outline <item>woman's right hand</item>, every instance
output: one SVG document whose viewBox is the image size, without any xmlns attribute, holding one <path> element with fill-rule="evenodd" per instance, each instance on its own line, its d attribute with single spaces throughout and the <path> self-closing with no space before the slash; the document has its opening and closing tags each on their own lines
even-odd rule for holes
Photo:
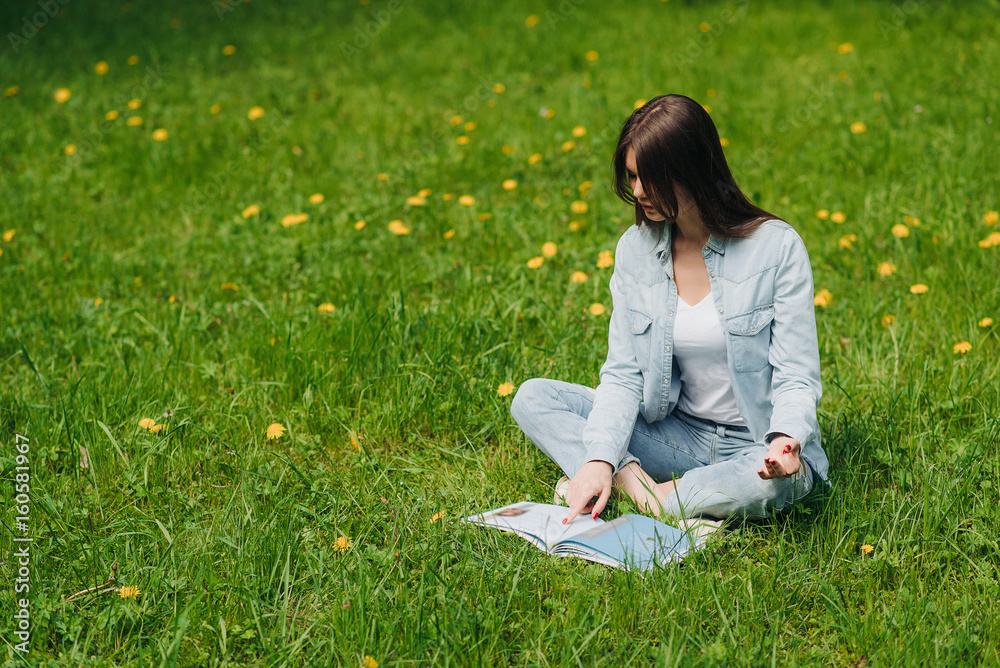
<svg viewBox="0 0 1000 668">
<path fill-rule="evenodd" d="M 612 480 L 613 468 L 611 464 L 604 461 L 596 460 L 585 463 L 570 482 L 566 498 L 570 510 L 568 516 L 564 519 L 563 524 L 571 523 L 580 512 L 586 512 L 596 518 L 603 510 L 610 496 Z M 597 501 L 592 504 L 593 497 L 597 497 Z"/>
</svg>

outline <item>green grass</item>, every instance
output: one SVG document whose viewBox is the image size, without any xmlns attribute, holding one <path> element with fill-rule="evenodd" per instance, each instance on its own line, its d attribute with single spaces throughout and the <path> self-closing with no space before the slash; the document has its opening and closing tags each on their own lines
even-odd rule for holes
<svg viewBox="0 0 1000 668">
<path fill-rule="evenodd" d="M 996 0 L 950 7 L 928 2 L 756 3 L 659 2 L 466 5 L 458 2 L 240 3 L 220 15 L 208 0 L 172 3 L 70 2 L 15 53 L 6 38 L 0 46 L 0 88 L 19 90 L 0 99 L 0 231 L 16 231 L 0 248 L 0 428 L 3 434 L 2 634 L 9 662 L 36 665 L 360 665 L 366 654 L 382 665 L 987 665 L 1000 663 L 997 553 L 1000 407 L 997 325 L 979 326 L 984 317 L 1000 321 L 1000 247 L 978 247 L 991 231 L 983 215 L 998 208 L 996 71 L 1000 63 Z M 681 92 L 710 105 L 737 179 L 758 204 L 792 222 L 809 247 L 817 286 L 833 296 L 818 313 L 825 393 L 820 415 L 834 488 L 781 518 L 740 528 L 679 565 L 641 578 L 581 561 L 550 558 L 520 539 L 458 525 L 465 514 L 523 499 L 548 500 L 559 471 L 521 435 L 496 387 L 541 375 L 594 385 L 606 348 L 607 317 L 587 312 L 593 302 L 608 305 L 610 269 L 595 266 L 632 219 L 610 190 L 610 157 L 618 128 L 639 98 Z M 31 640 L 27 658 L 15 651 L 15 447 L 16 433 L 30 438 Z M 103 592 L 65 599 L 106 581 L 116 561 L 118 583 L 142 590 L 134 601 Z M 2 34 L 21 31 L 37 2 L 0 9 Z M 536 270 L 525 265 L 549 240 L 559 251 Z M 902 239 L 889 232 L 906 216 L 919 219 Z M 844 212 L 841 225 L 816 217 L 819 209 Z M 288 429 L 279 440 L 264 437 L 273 421 Z M 303 224 L 283 227 L 283 216 L 308 212 Z M 138 425 L 146 417 L 166 426 L 156 435 Z M 392 219 L 412 229 L 405 237 L 388 232 Z M 432 190 L 421 207 L 406 202 L 424 188 Z M 52 98 L 62 86 L 73 93 L 64 104 Z"/>
</svg>

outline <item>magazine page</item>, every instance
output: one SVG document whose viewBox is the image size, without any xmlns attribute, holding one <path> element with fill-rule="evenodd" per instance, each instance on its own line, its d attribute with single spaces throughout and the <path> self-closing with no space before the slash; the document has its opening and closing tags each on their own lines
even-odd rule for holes
<svg viewBox="0 0 1000 668">
<path fill-rule="evenodd" d="M 568 507 L 528 502 L 520 502 L 467 517 L 464 521 L 484 526 L 491 526 L 516 533 L 526 538 L 542 549 L 548 551 L 560 541 L 592 530 L 604 524 L 604 520 L 596 519 L 586 515 L 579 515 L 570 523 L 563 526 L 562 521 L 568 513 Z"/>
<path fill-rule="evenodd" d="M 679 559 L 697 546 L 686 532 L 645 516 L 635 515 L 625 515 L 586 531 L 564 539 L 552 552 L 556 554 L 569 553 L 585 555 L 595 553 L 606 556 L 611 562 L 621 564 L 630 569 L 647 570 L 656 565 L 663 565 Z"/>
</svg>

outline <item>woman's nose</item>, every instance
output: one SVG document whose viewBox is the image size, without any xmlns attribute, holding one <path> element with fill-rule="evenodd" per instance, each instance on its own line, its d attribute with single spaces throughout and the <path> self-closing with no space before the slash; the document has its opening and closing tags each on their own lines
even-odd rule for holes
<svg viewBox="0 0 1000 668">
<path fill-rule="evenodd" d="M 643 196 L 643 192 L 641 182 L 638 176 L 635 180 L 632 188 L 635 199 L 641 199 Z"/>
</svg>

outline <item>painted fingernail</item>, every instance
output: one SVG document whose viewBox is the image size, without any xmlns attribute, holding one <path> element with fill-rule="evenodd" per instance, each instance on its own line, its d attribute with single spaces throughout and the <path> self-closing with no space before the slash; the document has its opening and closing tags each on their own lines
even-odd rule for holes
<svg viewBox="0 0 1000 668">
<path fill-rule="evenodd" d="M 791 452 L 791 448 L 792 449 L 790 445 L 786 445 L 784 449 L 785 454 L 786 453 Z"/>
<path fill-rule="evenodd" d="M 568 519 L 569 518 L 564 518 L 562 522 L 562 524 L 566 524 Z"/>
<path fill-rule="evenodd" d="M 595 512 L 592 517 L 592 518 L 596 520 L 598 518 L 598 514 L 599 513 Z"/>
</svg>

